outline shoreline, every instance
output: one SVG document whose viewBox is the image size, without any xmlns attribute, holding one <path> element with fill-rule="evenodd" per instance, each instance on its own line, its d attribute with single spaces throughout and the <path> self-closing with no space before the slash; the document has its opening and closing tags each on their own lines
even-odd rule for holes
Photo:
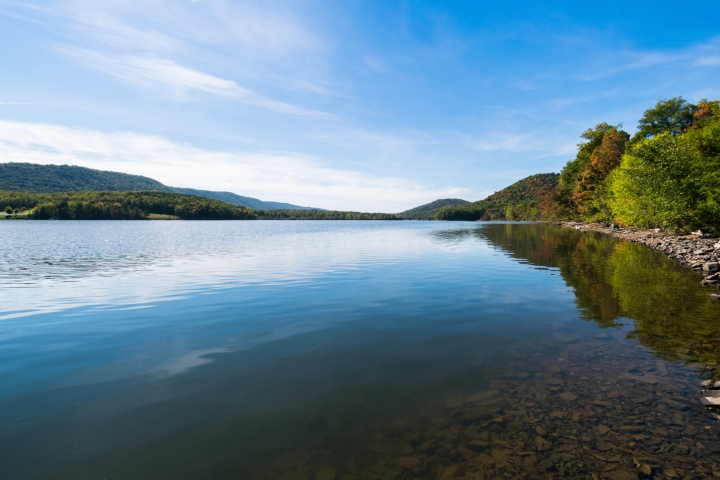
<svg viewBox="0 0 720 480">
<path fill-rule="evenodd" d="M 561 226 L 583 231 L 592 231 L 623 240 L 645 245 L 677 261 L 682 265 L 693 270 L 702 276 L 701 285 L 712 285 L 720 290 L 720 240 L 717 236 L 698 233 L 687 235 L 679 235 L 662 232 L 660 229 L 640 230 L 629 228 L 622 228 L 614 230 L 602 224 L 594 223 L 570 222 L 559 222 Z"/>
</svg>

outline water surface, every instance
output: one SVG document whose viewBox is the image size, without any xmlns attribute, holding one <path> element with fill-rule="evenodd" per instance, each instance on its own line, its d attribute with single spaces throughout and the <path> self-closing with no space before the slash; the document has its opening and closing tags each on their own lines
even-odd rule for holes
<svg viewBox="0 0 720 480">
<path fill-rule="evenodd" d="M 720 314 L 696 276 L 644 247 L 551 225 L 414 222 L 68 222 L 0 223 L 7 254 L 0 260 L 0 319 L 0 475 L 4 478 L 295 478 L 299 479 L 408 478 L 591 478 L 635 478 L 634 461 L 643 462 L 669 478 L 703 478 L 718 470 L 717 420 L 698 403 L 699 381 L 716 375 Z"/>
</svg>

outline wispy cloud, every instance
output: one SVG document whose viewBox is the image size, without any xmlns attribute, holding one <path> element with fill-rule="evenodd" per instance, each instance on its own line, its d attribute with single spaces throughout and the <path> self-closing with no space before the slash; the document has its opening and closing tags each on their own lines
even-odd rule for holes
<svg viewBox="0 0 720 480">
<path fill-rule="evenodd" d="M 176 63 L 170 60 L 151 56 L 129 55 L 109 56 L 85 50 L 66 48 L 60 50 L 82 64 L 96 69 L 127 82 L 151 89 L 158 93 L 184 99 L 192 90 L 231 98 L 238 102 L 292 115 L 328 115 L 321 112 L 299 108 L 284 102 L 271 99 L 240 86 L 234 81 L 217 77 Z"/>
<path fill-rule="evenodd" d="M 675 66 L 683 68 L 687 72 L 692 71 L 692 67 L 710 67 L 720 64 L 720 37 L 716 37 L 704 43 L 692 45 L 681 49 L 659 50 L 634 50 L 628 49 L 616 51 L 601 52 L 597 61 L 586 65 L 584 73 L 579 74 L 578 78 L 583 81 L 594 81 L 633 71 L 663 66 Z"/>
<path fill-rule="evenodd" d="M 319 158 L 291 152 L 270 152 L 214 151 L 197 148 L 189 144 L 174 142 L 163 137 L 126 132 L 107 133 L 84 129 L 76 129 L 54 125 L 3 121 L 0 125 L 0 156 L 4 161 L 27 162 L 46 164 L 71 164 L 106 170 L 112 170 L 152 177 L 168 185 L 229 191 L 266 200 L 274 200 L 333 209 L 396 212 L 439 198 L 467 196 L 470 191 L 460 188 L 432 189 L 404 178 L 376 176 L 329 167 Z"/>
<path fill-rule="evenodd" d="M 120 2 L 101 0 L 70 0 L 59 5 L 58 12 L 67 20 L 68 30 L 75 43 L 83 48 L 90 48 L 101 53 L 114 55 L 123 53 L 156 55 L 204 71 L 209 67 L 226 72 L 223 76 L 235 79 L 246 78 L 261 82 L 263 86 L 320 93 L 328 91 L 322 76 L 326 70 L 325 59 L 329 51 L 327 44 L 304 22 L 304 18 L 293 11 L 303 9 L 275 8 L 263 1 L 249 0 L 238 2 L 229 2 L 225 0 L 210 0 L 194 3 L 169 0 L 131 0 Z"/>
<path fill-rule="evenodd" d="M 323 59 L 327 52 L 325 44 L 303 24 L 301 17 L 253 0 L 238 3 L 219 0 L 196 2 L 179 2 L 167 0 L 151 0 L 118 2 L 103 0 L 54 0 L 42 8 L 18 2 L 4 2 L 0 0 L 0 14 L 52 26 L 59 41 L 54 50 L 86 68 L 97 70 L 131 84 L 171 94 L 174 99 L 186 99 L 188 92 L 194 90 L 232 98 L 240 103 L 292 115 L 320 115 L 317 111 L 280 100 L 286 93 L 301 92 L 324 95 L 329 91 L 321 77 L 324 71 Z"/>
</svg>

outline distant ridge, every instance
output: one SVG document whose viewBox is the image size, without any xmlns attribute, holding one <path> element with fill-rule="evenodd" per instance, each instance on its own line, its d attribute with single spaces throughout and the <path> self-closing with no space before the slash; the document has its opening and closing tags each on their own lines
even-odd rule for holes
<svg viewBox="0 0 720 480">
<path fill-rule="evenodd" d="M 453 198 L 448 198 L 446 199 L 439 199 L 429 203 L 405 211 L 400 213 L 396 214 L 397 217 L 405 219 L 432 219 L 441 209 L 449 207 L 462 205 L 471 203 L 465 200 Z"/>
<path fill-rule="evenodd" d="M 314 208 L 294 205 L 286 203 L 259 200 L 255 198 L 242 196 L 229 192 L 210 191 L 166 186 L 158 181 L 147 177 L 111 171 L 104 171 L 77 166 L 63 165 L 44 165 L 28 163 L 10 163 L 0 163 L 0 190 L 5 191 L 37 193 L 48 193 L 90 191 L 133 191 L 156 190 L 164 192 L 189 194 L 222 201 L 234 205 L 259 210 L 314 210 Z"/>
<path fill-rule="evenodd" d="M 203 197 L 219 200 L 230 204 L 247 207 L 256 210 L 324 210 L 317 208 L 293 205 L 294 204 L 270 201 L 263 201 L 255 198 L 242 196 L 231 192 L 199 190 L 190 188 L 167 187 L 173 192 L 181 193 Z"/>
</svg>

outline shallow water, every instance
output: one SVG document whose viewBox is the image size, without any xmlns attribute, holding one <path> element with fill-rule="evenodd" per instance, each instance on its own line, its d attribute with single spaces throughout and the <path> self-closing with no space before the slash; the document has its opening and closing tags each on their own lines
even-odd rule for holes
<svg viewBox="0 0 720 480">
<path fill-rule="evenodd" d="M 715 375 L 719 355 L 720 311 L 694 274 L 642 246 L 549 225 L 416 222 L 17 222 L 0 223 L 6 251 L 0 262 L 0 478 L 292 478 L 303 479 L 406 478 L 637 478 L 635 462 L 646 464 L 657 478 L 706 478 L 719 470 L 718 420 L 699 404 L 699 382 Z"/>
</svg>

